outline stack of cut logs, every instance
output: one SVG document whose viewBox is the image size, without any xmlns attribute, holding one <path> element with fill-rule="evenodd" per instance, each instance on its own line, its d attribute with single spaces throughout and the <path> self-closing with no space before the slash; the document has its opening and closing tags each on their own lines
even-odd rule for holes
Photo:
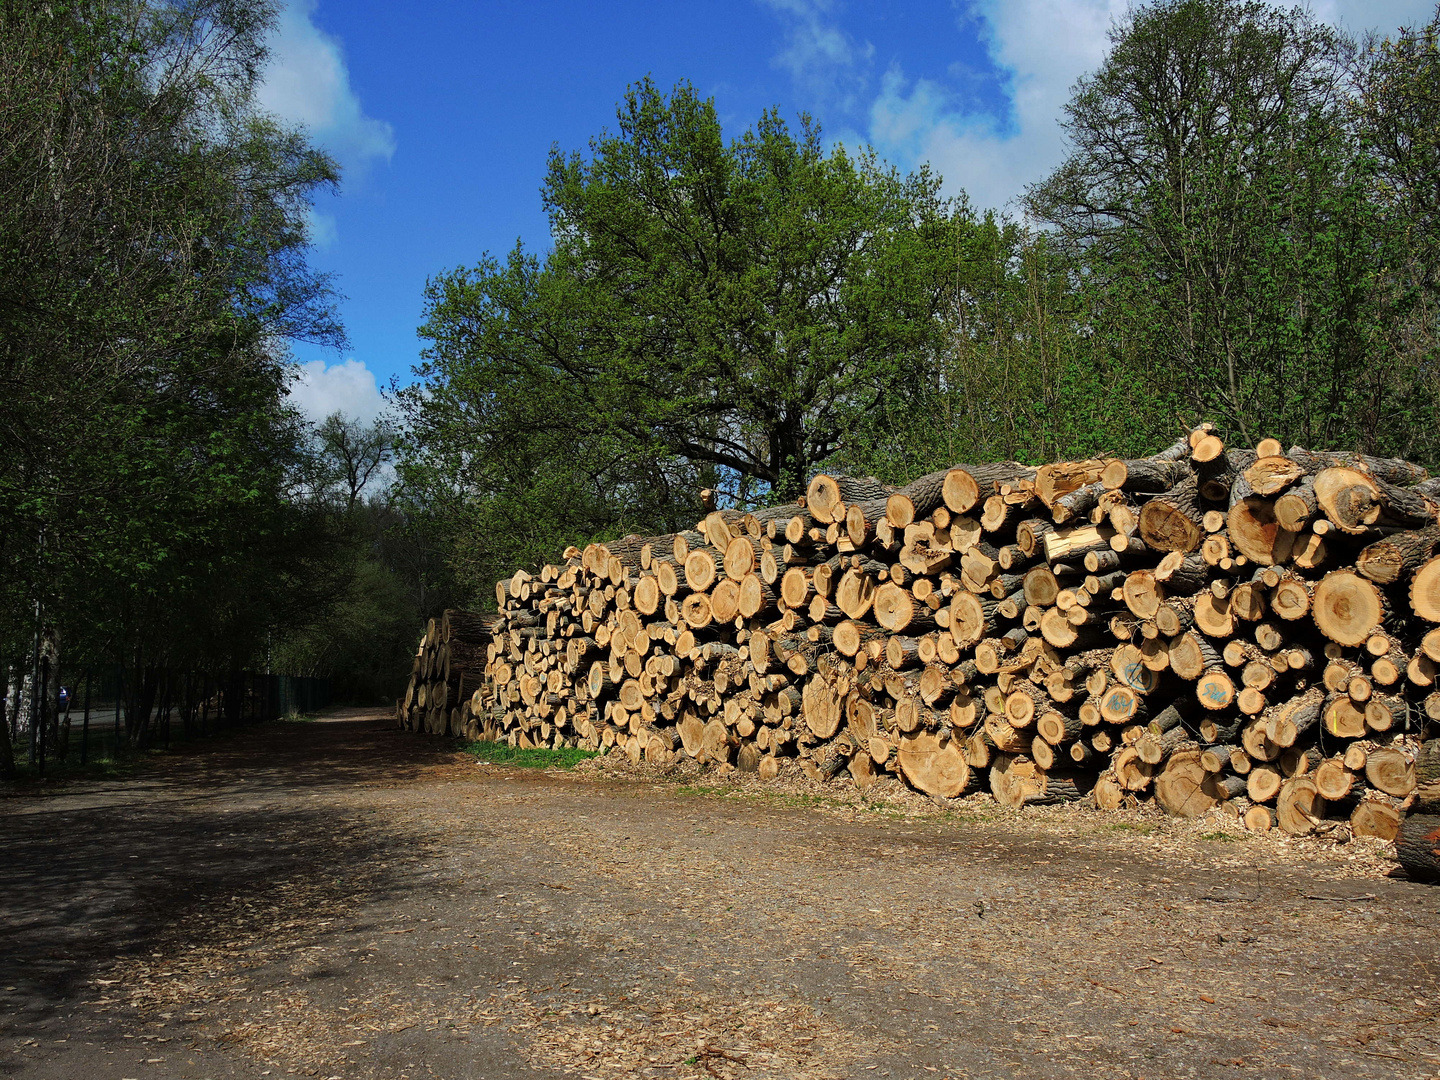
<svg viewBox="0 0 1440 1080">
<path fill-rule="evenodd" d="M 1395 837 L 1405 801 L 1436 767 L 1421 745 L 1440 717 L 1440 523 L 1440 482 L 1407 462 L 1262 444 L 1237 450 L 1205 424 L 1152 458 L 949 467 L 894 490 L 873 480 L 817 475 L 800 502 L 752 512 L 713 511 L 691 531 L 566 550 L 563 562 L 499 582 L 493 634 L 482 647 L 483 620 L 457 611 L 427 634 L 399 717 L 408 726 L 537 746 L 617 747 L 635 761 L 670 762 L 680 755 L 773 777 L 788 757 L 813 778 L 847 774 L 863 789 L 887 772 L 936 797 L 957 797 L 986 786 L 1006 807 L 1088 798 L 1107 809 L 1151 799 L 1183 817 L 1219 807 L 1253 829 L 1305 834 L 1347 821 L 1356 834 Z M 485 656 L 461 667 L 460 644 Z"/>
<path fill-rule="evenodd" d="M 460 735 L 461 711 L 467 713 L 472 699 L 484 684 L 488 650 L 493 641 L 494 616 L 450 609 L 441 619 L 431 619 L 419 643 L 404 697 L 397 702 L 397 713 L 403 726 L 419 732 L 444 735 L 452 731 Z"/>
</svg>

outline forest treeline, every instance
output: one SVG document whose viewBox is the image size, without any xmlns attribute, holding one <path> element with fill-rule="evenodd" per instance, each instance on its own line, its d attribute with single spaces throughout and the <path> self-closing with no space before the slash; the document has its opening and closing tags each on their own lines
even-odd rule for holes
<svg viewBox="0 0 1440 1080">
<path fill-rule="evenodd" d="M 684 82 L 666 94 L 647 80 L 626 94 L 615 125 L 581 153 L 553 150 L 542 185 L 552 244 L 442 273 L 429 284 L 420 382 L 398 396 L 403 426 L 399 473 L 463 589 L 485 599 L 495 579 L 588 539 L 689 527 L 701 512 L 702 489 L 743 508 L 794 497 L 821 467 L 901 481 L 951 463 L 1145 455 L 1202 418 L 1250 444 L 1262 437 L 1440 463 L 1437 405 L 1437 214 L 1440 210 L 1440 65 L 1436 23 L 1354 41 L 1304 11 L 1243 0 L 1162 0 L 1136 6 L 1113 30 L 1106 60 L 1076 83 L 1062 118 L 1068 155 L 1004 214 L 943 196 L 939 177 L 924 168 L 907 176 L 868 151 L 827 145 L 808 118 L 792 128 L 775 111 L 726 141 L 713 104 Z"/>
<path fill-rule="evenodd" d="M 133 743 L 145 745 L 152 717 L 243 669 L 326 675 L 338 667 L 374 696 L 413 646 L 425 554 L 396 529 L 394 507 L 371 500 L 350 466 L 373 469 L 391 452 L 388 431 L 337 417 L 317 428 L 289 405 L 291 341 L 344 344 L 331 283 L 308 267 L 306 217 L 314 196 L 338 183 L 332 159 L 258 109 L 254 97 L 277 12 L 270 0 L 68 0 L 64 3 L 0 5 L 0 674 L 5 675 L 5 724 L 13 732 L 27 727 L 35 671 L 47 671 L 50 721 L 61 684 L 77 691 L 87 669 L 125 696 Z"/>
</svg>

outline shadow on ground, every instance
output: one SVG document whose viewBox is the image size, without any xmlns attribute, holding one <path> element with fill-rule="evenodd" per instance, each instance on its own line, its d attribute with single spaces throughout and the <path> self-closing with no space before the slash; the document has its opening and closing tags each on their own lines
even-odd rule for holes
<svg viewBox="0 0 1440 1080">
<path fill-rule="evenodd" d="M 147 957 L 164 943 L 166 954 L 203 944 L 235 909 L 282 918 L 287 909 L 351 899 L 382 900 L 405 888 L 415 841 L 369 809 L 336 807 L 322 796 L 328 789 L 404 785 L 452 756 L 434 740 L 418 740 L 379 724 L 372 718 L 264 725 L 212 743 L 194 743 L 124 779 L 56 785 L 0 800 L 0 916 L 6 930 L 0 955 L 0 1035 L 20 1038 L 77 1002 L 116 995 L 105 976 L 129 958 Z M 254 947 L 240 940 L 235 950 Z"/>
</svg>

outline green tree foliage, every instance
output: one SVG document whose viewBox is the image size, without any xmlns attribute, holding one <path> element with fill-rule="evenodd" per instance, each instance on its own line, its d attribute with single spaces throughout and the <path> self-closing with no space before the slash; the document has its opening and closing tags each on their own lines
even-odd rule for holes
<svg viewBox="0 0 1440 1080">
<path fill-rule="evenodd" d="M 1377 163 L 1353 124 L 1348 43 L 1304 10 L 1283 10 L 1250 0 L 1167 0 L 1136 9 L 1112 34 L 1112 49 L 1099 70 L 1081 80 L 1065 112 L 1072 153 L 1051 177 L 1027 191 L 1026 209 L 1054 228 L 1072 259 L 1095 339 L 1089 362 L 1099 392 L 1114 378 L 1142 377 L 1136 389 L 1147 405 L 1122 388 L 1113 422 L 1101 425 L 1090 445 L 1112 441 L 1114 425 L 1139 423 L 1151 445 L 1162 442 L 1176 415 L 1213 418 L 1246 442 L 1268 435 L 1309 444 L 1417 454 L 1416 422 L 1433 420 L 1432 408 L 1386 358 L 1389 312 L 1381 282 L 1400 250 L 1383 204 L 1376 200 Z"/>
<path fill-rule="evenodd" d="M 451 600 L 426 556 L 423 537 L 414 538 L 389 472 L 394 444 L 394 429 L 385 418 L 366 425 L 337 411 L 315 427 L 310 443 L 303 500 L 338 540 L 328 552 L 328 596 L 308 620 L 295 620 L 274 641 L 270 659 L 274 669 L 293 674 L 330 677 L 337 698 L 370 704 L 392 700 L 398 694 L 414 654 L 417 630 L 426 618 L 439 615 Z"/>
<path fill-rule="evenodd" d="M 164 665 L 241 665 L 259 658 L 272 628 L 313 617 L 332 589 L 334 535 L 320 511 L 301 497 L 307 433 L 285 400 L 290 376 L 285 341 L 343 342 L 327 282 L 307 268 L 305 213 L 315 192 L 337 182 L 334 162 L 256 110 L 253 93 L 275 7 L 266 0 L 71 0 L 0 7 L 0 639 L 7 660 L 27 655 L 37 601 L 73 657 L 121 660 L 133 669 L 130 687 L 142 707 Z"/>
<path fill-rule="evenodd" d="M 1076 84 L 1063 118 L 1070 152 L 1054 173 L 1027 189 L 1025 224 L 942 200 L 932 174 L 901 176 L 870 154 L 825 153 L 809 123 L 793 134 L 772 114 L 727 144 L 710 107 L 683 84 L 666 98 L 645 82 L 624 100 L 617 132 L 594 139 L 587 156 L 552 153 L 543 190 L 555 248 L 542 260 L 522 250 L 438 277 L 429 285 L 422 384 L 404 393 L 403 493 L 465 588 L 481 598 L 509 568 L 556 557 L 565 543 L 693 522 L 699 488 L 717 488 L 738 505 L 793 493 L 820 466 L 901 481 L 952 462 L 1143 455 L 1169 443 L 1184 424 L 1212 419 L 1240 443 L 1266 437 L 1440 462 L 1437 270 L 1440 248 L 1440 21 L 1358 45 L 1302 10 L 1249 0 L 1151 0 L 1117 22 L 1105 61 Z"/>
<path fill-rule="evenodd" d="M 626 525 L 657 527 L 693 520 L 698 489 L 712 487 L 743 503 L 800 492 L 810 472 L 866 425 L 868 414 L 926 370 L 935 351 L 955 207 L 941 198 L 933 175 L 902 176 L 870 156 L 823 150 L 818 129 L 806 120 L 795 133 L 774 112 L 727 144 L 712 104 L 683 83 L 667 97 L 647 81 L 629 92 L 618 114 L 618 131 L 593 140 L 588 157 L 552 152 L 543 192 L 555 246 L 543 261 L 518 247 L 504 263 L 492 259 L 439 276 L 428 287 L 422 384 L 400 395 L 408 431 L 401 473 L 444 516 L 463 525 L 476 583 L 513 561 L 553 549 L 557 536 L 588 536 Z"/>
</svg>

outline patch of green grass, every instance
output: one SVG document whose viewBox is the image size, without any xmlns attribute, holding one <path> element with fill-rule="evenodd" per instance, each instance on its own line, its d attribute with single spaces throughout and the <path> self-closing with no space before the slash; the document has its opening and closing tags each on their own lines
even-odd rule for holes
<svg viewBox="0 0 1440 1080">
<path fill-rule="evenodd" d="M 1203 841 L 1232 842 L 1236 841 L 1237 837 L 1231 834 L 1217 831 L 1202 834 L 1197 838 Z"/>
<path fill-rule="evenodd" d="M 479 760 L 490 764 L 528 768 L 552 768 L 570 769 L 587 759 L 597 756 L 597 752 L 573 748 L 552 749 L 546 748 L 523 749 L 496 742 L 484 741 L 464 742 L 461 750 Z"/>
<path fill-rule="evenodd" d="M 147 754 L 130 747 L 116 749 L 112 739 L 100 740 L 92 739 L 85 764 L 81 766 L 78 740 L 74 741 L 63 758 L 47 754 L 43 776 L 37 764 L 32 764 L 28 758 L 28 744 L 23 742 L 16 744 L 13 751 L 17 774 L 12 781 L 0 781 L 18 788 L 39 784 L 81 779 L 110 779 L 134 772 L 146 761 Z"/>
<path fill-rule="evenodd" d="M 319 721 L 319 714 L 311 714 L 292 713 L 279 717 L 280 722 L 287 723 L 313 723 Z"/>
</svg>

